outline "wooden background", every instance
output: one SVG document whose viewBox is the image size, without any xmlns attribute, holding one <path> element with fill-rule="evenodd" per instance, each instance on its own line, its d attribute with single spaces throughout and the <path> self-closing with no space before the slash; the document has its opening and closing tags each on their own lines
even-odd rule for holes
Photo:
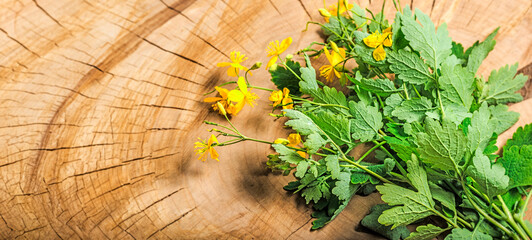
<svg viewBox="0 0 532 240">
<path fill-rule="evenodd" d="M 144 0 L 130 1 L 108 0 L 0 0 L 0 238 L 53 239 L 147 239 L 189 239 L 303 239 L 316 238 L 339 239 L 368 239 L 375 238 L 354 228 L 371 206 L 379 201 L 379 196 L 355 197 L 344 213 L 323 230 L 310 232 L 310 210 L 300 198 L 285 192 L 282 188 L 292 177 L 283 177 L 265 170 L 266 155 L 273 151 L 264 144 L 245 143 L 221 149 L 220 162 L 210 161 L 203 163 L 194 157 L 193 144 L 197 137 L 209 137 L 202 120 L 223 121 L 202 102 L 203 94 L 218 84 L 231 80 L 215 63 L 228 60 L 230 51 L 238 50 L 247 54 L 249 67 L 256 61 L 267 62 L 265 50 L 269 41 L 290 36 L 295 40 L 288 52 L 293 52 L 320 38 L 316 26 L 302 33 L 307 20 L 322 21 L 316 10 L 324 3 L 319 0 L 274 0 L 232 1 Z M 519 61 L 521 70 L 530 74 L 532 58 L 532 13 L 530 0 L 503 1 L 464 0 L 403 1 L 403 5 L 410 4 L 428 13 L 437 24 L 445 21 L 454 40 L 468 46 L 501 25 L 495 49 L 481 67 L 480 72 L 485 75 L 492 69 Z M 279 122 L 270 121 L 267 93 L 259 91 L 258 107 L 247 108 L 233 120 L 246 135 L 269 139 L 287 136 Z M 532 99 L 511 106 L 522 114 L 520 125 L 532 122 Z M 272 88 L 267 72 L 262 70 L 251 77 L 253 84 Z M 361 6 L 378 11 L 382 1 L 359 1 Z M 393 6 L 389 0 L 386 10 L 393 17 Z M 530 97 L 530 89 L 522 92 Z"/>
</svg>

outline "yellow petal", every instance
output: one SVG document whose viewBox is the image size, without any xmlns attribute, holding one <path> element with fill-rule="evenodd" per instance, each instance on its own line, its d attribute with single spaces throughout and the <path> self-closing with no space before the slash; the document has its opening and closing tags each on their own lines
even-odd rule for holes
<svg viewBox="0 0 532 240">
<path fill-rule="evenodd" d="M 277 61 L 278 57 L 279 56 L 275 55 L 268 61 L 267 67 L 266 65 L 266 70 L 269 70 L 272 65 Z"/>
<path fill-rule="evenodd" d="M 235 90 L 237 89 L 229 91 L 228 96 L 228 101 L 233 102 L 237 102 L 235 103 L 242 102 L 243 102 L 244 98 L 244 94 L 239 90 Z"/>
<path fill-rule="evenodd" d="M 244 77 L 239 77 L 237 83 L 240 90 L 245 96 L 248 92 L 247 85 L 246 81 Z"/>
<path fill-rule="evenodd" d="M 246 102 L 243 101 L 239 102 L 235 105 L 234 105 L 232 109 L 232 113 L 233 115 L 237 115 L 243 108 L 245 104 L 245 103 Z"/>
<path fill-rule="evenodd" d="M 288 97 L 290 92 L 290 90 L 289 89 L 285 87 L 284 89 L 283 87 L 283 94 L 281 94 L 285 97 Z"/>
<path fill-rule="evenodd" d="M 211 147 L 213 143 L 218 143 L 218 141 L 215 135 L 213 134 L 212 133 L 208 141 L 208 146 Z"/>
<path fill-rule="evenodd" d="M 289 97 L 285 97 L 284 99 L 283 97 L 282 104 L 282 108 L 285 109 L 293 109 L 293 100 Z"/>
<path fill-rule="evenodd" d="M 294 146 L 297 145 L 301 142 L 301 136 L 297 133 L 293 134 L 290 134 L 287 139 L 291 143 L 289 144 Z"/>
<path fill-rule="evenodd" d="M 378 31 L 374 33 L 363 39 L 363 42 L 369 47 L 374 48 L 378 47 L 381 43 L 381 36 L 379 32 Z"/>
<path fill-rule="evenodd" d="M 281 138 L 279 138 L 275 140 L 274 143 L 277 144 L 281 144 L 285 145 L 290 143 L 289 142 L 287 139 Z"/>
<path fill-rule="evenodd" d="M 386 28 L 384 31 L 383 29 L 383 34 L 386 33 L 391 33 L 392 31 L 391 32 L 391 27 Z"/>
<path fill-rule="evenodd" d="M 207 102 L 216 102 L 224 99 L 220 98 L 221 97 L 208 97 L 206 98 L 202 101 Z"/>
<path fill-rule="evenodd" d="M 229 66 L 232 64 L 228 62 L 220 62 L 219 64 L 218 62 L 216 66 L 219 67 L 224 67 Z"/>
<path fill-rule="evenodd" d="M 215 149 L 214 148 L 210 148 L 209 150 L 211 158 L 217 161 L 219 161 L 219 155 Z"/>
<path fill-rule="evenodd" d="M 227 96 L 229 91 L 227 89 L 216 86 L 215 88 L 219 93 L 222 97 L 223 99 L 227 99 Z"/>
<path fill-rule="evenodd" d="M 373 58 L 377 61 L 381 61 L 385 59 L 386 55 L 386 53 L 382 45 L 381 45 L 373 51 Z"/>
<path fill-rule="evenodd" d="M 324 49 L 323 49 L 327 59 L 328 59 L 329 63 L 331 63 L 332 65 L 333 59 L 333 58 L 331 54 L 327 48 L 328 47 L 324 46 Z"/>
<path fill-rule="evenodd" d="M 283 39 L 280 46 L 281 47 L 277 50 L 277 54 L 281 54 L 282 52 L 286 51 L 286 49 L 290 46 L 292 42 L 292 38 L 290 37 Z"/>
<path fill-rule="evenodd" d="M 237 77 L 239 72 L 239 69 L 234 67 L 229 67 L 227 71 L 228 76 L 235 77 Z"/>
</svg>

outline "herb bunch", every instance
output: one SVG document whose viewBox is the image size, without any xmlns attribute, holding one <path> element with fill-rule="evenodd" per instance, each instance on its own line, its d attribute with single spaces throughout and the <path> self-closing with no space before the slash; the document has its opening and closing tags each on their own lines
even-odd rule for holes
<svg viewBox="0 0 532 240">
<path fill-rule="evenodd" d="M 508 111 L 507 103 L 521 101 L 522 97 L 517 92 L 528 79 L 522 75 L 516 75 L 517 64 L 493 70 L 486 81 L 476 72 L 482 62 L 494 47 L 498 28 L 482 42 L 477 42 L 467 49 L 449 38 L 445 23 L 436 28 L 428 16 L 417 9 L 413 13 L 408 6 L 403 9 L 394 1 L 397 12 L 391 25 L 384 17 L 383 10 L 377 14 L 340 0 L 337 5 L 319 10 L 327 23 L 310 22 L 319 25 L 328 39 L 323 43 L 315 42 L 298 52 L 305 60 L 304 66 L 292 59 L 292 55 L 280 56 L 292 42 L 291 38 L 270 43 L 269 54 L 272 58 L 267 67 L 278 90 L 250 85 L 247 72 L 261 68 L 258 62 L 249 69 L 239 65 L 246 59 L 238 52 L 232 62 L 220 66 L 229 66 L 228 75 L 238 77 L 238 81 L 228 82 L 216 88 L 220 96 L 205 99 L 229 122 L 230 127 L 211 122 L 205 123 L 216 126 L 211 131 L 231 139 L 220 143 L 213 134 L 209 140 L 197 143 L 197 150 L 203 160 L 208 152 L 218 161 L 218 155 L 214 148 L 244 141 L 253 141 L 270 144 L 276 153 L 268 156 L 268 168 L 281 171 L 286 175 L 293 172 L 296 179 L 284 188 L 299 194 L 314 208 L 312 229 L 321 228 L 334 219 L 356 194 L 366 195 L 378 190 L 385 204 L 376 205 L 361 224 L 390 239 L 430 239 L 446 233 L 446 239 L 528 239 L 532 237 L 532 227 L 523 218 L 531 195 L 532 175 L 532 124 L 519 128 L 498 156 L 496 142 L 498 135 L 513 125 L 519 119 L 519 113 Z M 251 92 L 255 89 L 269 91 L 273 109 L 282 109 L 269 115 L 288 119 L 285 124 L 295 132 L 286 139 L 279 138 L 273 142 L 247 137 L 232 124 L 228 115 L 235 115 L 247 104 L 253 106 L 257 95 Z M 330 65 L 321 66 L 317 72 L 309 58 L 325 54 Z M 370 146 L 368 151 L 356 158 L 352 156 L 353 149 L 362 144 Z M 319 81 L 320 76 L 327 82 L 337 81 L 348 89 L 343 91 Z M 237 88 L 229 91 L 221 86 L 237 83 Z M 415 233 L 405 227 L 412 224 L 417 226 Z M 356 67 L 350 68 L 349 62 L 356 63 Z M 245 71 L 244 76 L 239 76 L 239 70 Z"/>
</svg>

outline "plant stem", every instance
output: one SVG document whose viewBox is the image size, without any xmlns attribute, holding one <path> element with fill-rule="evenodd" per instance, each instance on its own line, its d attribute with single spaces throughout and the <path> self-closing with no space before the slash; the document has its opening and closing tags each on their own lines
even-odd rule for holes
<svg viewBox="0 0 532 240">
<path fill-rule="evenodd" d="M 532 232 L 525 223 L 523 219 L 521 218 L 516 214 L 514 214 L 514 220 L 518 222 L 516 223 L 520 223 L 519 224 L 524 230 L 530 239 L 532 239 Z"/>
<path fill-rule="evenodd" d="M 406 171 L 397 159 L 383 146 L 380 146 L 380 149 L 386 153 L 389 157 L 395 160 L 397 164 L 396 165 L 399 170 L 403 176 L 406 176 L 407 172 Z M 376 144 L 378 143 L 376 141 L 372 141 Z"/>
<path fill-rule="evenodd" d="M 387 142 L 385 141 L 383 141 L 379 143 L 377 142 L 375 146 L 374 146 L 361 156 L 357 161 L 357 163 L 359 163 L 372 152 L 376 149 L 380 147 Z M 375 140 L 374 142 L 376 142 Z"/>
<path fill-rule="evenodd" d="M 257 86 L 248 85 L 249 88 L 257 89 L 261 90 L 268 91 L 272 92 L 276 90 L 261 87 Z"/>
<path fill-rule="evenodd" d="M 473 228 L 471 224 L 470 223 L 466 221 L 462 218 L 458 216 L 457 215 L 457 220 L 465 226 L 470 229 L 471 229 Z"/>
<path fill-rule="evenodd" d="M 363 166 L 356 162 L 350 160 L 344 155 L 342 159 L 341 160 L 349 163 L 360 169 L 361 169 L 385 183 L 392 184 L 393 184 L 392 182 L 388 180 L 376 173 L 372 171 L 364 166 Z"/>
<path fill-rule="evenodd" d="M 523 231 L 517 224 L 514 220 L 513 216 L 502 198 L 500 195 L 497 195 L 497 199 L 501 202 L 502 207 L 505 213 L 506 214 L 505 219 L 510 225 L 519 235 L 521 238 L 526 239 L 527 239 L 527 237 Z"/>
<path fill-rule="evenodd" d="M 480 214 L 493 225 L 499 228 L 500 229 L 509 236 L 516 240 L 518 240 L 518 235 L 517 237 L 515 233 L 513 233 L 505 227 L 500 223 L 491 217 L 482 209 L 481 209 L 471 197 L 471 193 L 467 187 L 466 189 L 465 183 L 464 185 L 463 180 L 460 180 L 461 183 L 466 196 L 469 201 L 477 211 Z"/>
</svg>

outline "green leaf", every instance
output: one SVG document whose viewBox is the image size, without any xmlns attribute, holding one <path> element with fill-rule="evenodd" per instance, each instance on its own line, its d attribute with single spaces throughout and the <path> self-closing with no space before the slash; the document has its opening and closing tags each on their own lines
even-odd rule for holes
<svg viewBox="0 0 532 240">
<path fill-rule="evenodd" d="M 305 198 L 306 202 L 306 204 L 308 204 L 312 201 L 314 201 L 316 203 L 323 197 L 322 192 L 319 185 L 313 185 L 315 186 L 308 187 L 304 189 L 301 195 Z"/>
<path fill-rule="evenodd" d="M 454 229 L 453 229 L 451 234 L 447 235 L 444 240 L 492 240 L 492 236 L 476 231 L 472 232 L 464 228 L 456 228 Z"/>
<path fill-rule="evenodd" d="M 422 121 L 426 115 L 426 113 L 432 109 L 432 103 L 429 99 L 425 97 L 421 97 L 420 99 L 411 99 L 403 101 L 400 106 L 396 107 L 391 114 L 396 117 L 409 123 L 416 121 Z"/>
<path fill-rule="evenodd" d="M 391 52 L 387 59 L 390 64 L 390 68 L 396 75 L 400 79 L 405 82 L 413 84 L 424 84 L 433 80 L 434 79 L 430 72 L 428 68 L 420 57 L 415 53 L 404 50 L 400 50 L 397 52 Z"/>
<path fill-rule="evenodd" d="M 313 111 L 315 112 L 308 113 L 308 117 L 322 130 L 324 134 L 328 136 L 335 143 L 340 146 L 346 144 L 350 145 L 352 142 L 350 136 L 350 124 L 349 119 L 345 116 L 340 114 L 336 114 L 330 111 Z"/>
<path fill-rule="evenodd" d="M 377 204 L 371 208 L 370 213 L 363 218 L 361 222 L 361 225 L 368 228 L 377 233 L 387 238 L 387 239 L 396 240 L 404 239 L 409 236 L 410 232 L 405 226 L 398 227 L 394 229 L 390 229 L 392 227 L 383 225 L 378 222 L 378 219 L 382 212 L 393 207 L 383 204 Z"/>
<path fill-rule="evenodd" d="M 418 151 L 423 162 L 429 163 L 434 167 L 443 170 L 456 170 L 466 151 L 466 139 L 462 131 L 458 130 L 455 124 L 454 124 L 445 120 L 441 126 L 439 122 L 429 119 L 426 120 L 425 132 L 418 133 L 417 138 L 417 142 L 419 146 Z"/>
<path fill-rule="evenodd" d="M 456 205 L 455 198 L 454 194 L 445 190 L 439 186 L 434 183 L 430 182 L 429 181 L 429 185 L 432 195 L 433 199 L 441 203 L 441 205 L 452 211 L 454 213 L 456 213 Z"/>
<path fill-rule="evenodd" d="M 336 114 L 329 111 L 322 111 L 310 113 L 310 117 L 296 110 L 290 109 L 285 109 L 284 111 L 286 117 L 291 118 L 284 124 L 291 127 L 302 135 L 320 134 L 325 141 L 331 140 L 339 145 L 348 144 L 352 144 L 350 137 L 350 132 L 349 121 L 345 116 Z"/>
<path fill-rule="evenodd" d="M 271 80 L 277 87 L 277 88 L 281 90 L 285 88 L 289 89 L 290 94 L 297 96 L 301 95 L 299 84 L 300 81 L 298 77 L 301 75 L 300 69 L 301 67 L 299 63 L 291 60 L 287 60 L 286 65 L 295 72 L 296 75 L 291 71 L 284 67 L 280 66 L 274 71 L 269 71 L 271 75 Z"/>
<path fill-rule="evenodd" d="M 478 69 L 482 62 L 493 49 L 496 43 L 494 39 L 499 29 L 500 28 L 496 28 L 482 43 L 473 45 L 468 51 L 470 51 L 467 64 L 467 70 L 471 72 L 472 73 L 476 73 Z"/>
<path fill-rule="evenodd" d="M 453 41 L 451 51 L 452 49 L 452 54 L 458 58 L 459 59 L 465 59 L 467 58 L 464 53 L 464 48 L 462 44 L 461 43 L 457 43 Z"/>
<path fill-rule="evenodd" d="M 509 148 L 505 148 L 503 154 L 503 158 L 499 160 L 502 164 L 506 170 L 506 174 L 511 178 L 510 188 L 521 186 L 525 186 L 532 185 L 532 145 L 525 145 L 520 147 L 518 146 L 513 146 Z"/>
<path fill-rule="evenodd" d="M 331 172 L 331 178 L 334 179 L 338 179 L 338 178 L 340 174 L 340 168 L 338 158 L 338 156 L 334 155 L 327 155 L 329 156 L 325 157 L 326 167 L 327 165 L 327 170 Z"/>
<path fill-rule="evenodd" d="M 492 165 L 488 157 L 482 154 L 482 150 L 478 149 L 475 154 L 472 161 L 472 166 L 469 166 L 466 171 L 466 174 L 473 178 L 481 191 L 487 195 L 490 199 L 497 195 L 500 195 L 505 193 L 509 184 L 509 177 L 505 175 L 505 169 L 502 165 L 498 163 Z"/>
<path fill-rule="evenodd" d="M 361 102 L 357 103 L 353 101 L 349 101 L 349 108 L 350 112 L 354 118 L 350 120 L 351 126 L 352 137 L 363 142 L 371 141 L 378 135 L 378 131 L 383 127 L 382 116 L 378 108 L 372 106 L 368 106 Z"/>
<path fill-rule="evenodd" d="M 467 136 L 468 142 L 468 148 L 470 153 L 474 153 L 478 149 L 484 150 L 488 144 L 492 135 L 494 131 L 494 126 L 489 122 L 491 114 L 487 106 L 487 104 L 483 104 L 478 110 L 474 112 L 471 119 L 471 123 L 468 127 L 468 132 Z"/>
<path fill-rule="evenodd" d="M 351 183 L 354 184 L 363 184 L 368 182 L 369 181 L 373 184 L 377 184 L 381 181 L 362 170 L 358 169 L 353 169 L 351 175 Z M 390 172 L 395 166 L 395 161 L 389 158 L 386 158 L 383 164 L 367 165 L 366 168 L 382 176 L 384 176 Z"/>
<path fill-rule="evenodd" d="M 388 79 L 372 79 L 362 78 L 359 80 L 348 76 L 348 77 L 351 81 L 352 82 L 361 88 L 372 93 L 376 94 L 380 96 L 389 96 L 390 94 L 403 91 L 403 89 L 397 89 L 394 84 L 393 82 Z M 353 89 L 353 86 L 348 86 L 348 88 Z"/>
<path fill-rule="evenodd" d="M 275 151 L 279 153 L 279 158 L 284 161 L 293 164 L 298 164 L 303 161 L 306 160 L 300 156 L 296 151 L 288 148 L 284 145 L 280 144 L 272 144 L 272 146 L 275 150 Z"/>
<path fill-rule="evenodd" d="M 523 127 L 519 127 L 513 135 L 512 139 L 509 139 L 506 144 L 504 148 L 505 149 L 515 146 L 532 145 L 532 124 L 529 124 Z"/>
<path fill-rule="evenodd" d="M 305 161 L 300 161 L 302 162 L 299 162 L 296 168 L 295 176 L 299 178 L 303 178 L 306 173 L 309 166 L 309 162 Z"/>
<path fill-rule="evenodd" d="M 515 92 L 523 87 L 528 78 L 522 74 L 516 76 L 518 64 L 511 65 L 511 67 L 507 65 L 501 68 L 497 71 L 493 70 L 490 75 L 487 84 L 484 86 L 480 100 L 481 101 L 485 101 L 491 104 L 501 104 L 511 102 L 518 102 L 523 100 L 522 96 Z"/>
<path fill-rule="evenodd" d="M 338 177 L 338 179 L 335 183 L 335 187 L 332 190 L 332 194 L 336 195 L 341 200 L 346 200 L 351 198 L 352 194 L 352 189 L 357 187 L 355 185 L 351 185 L 351 177 L 349 173 L 345 172 L 341 172 Z"/>
<path fill-rule="evenodd" d="M 466 111 L 469 110 L 473 100 L 474 83 L 475 81 L 473 72 L 472 74 L 466 69 L 458 65 L 451 66 L 447 64 L 443 64 L 441 68 L 441 76 L 439 79 L 440 88 L 442 89 L 441 96 L 443 104 L 454 104 L 466 107 Z"/>
<path fill-rule="evenodd" d="M 389 96 L 385 101 L 386 106 L 383 109 L 383 114 L 386 116 L 392 116 L 391 114 L 393 110 L 401 104 L 403 100 L 401 96 L 399 96 L 401 95 L 396 93 Z"/>
<path fill-rule="evenodd" d="M 348 104 L 347 100 L 345 96 L 341 91 L 337 91 L 335 88 L 331 88 L 327 86 L 324 86 L 323 89 L 318 89 L 310 91 L 309 94 L 310 95 L 314 98 L 313 101 L 318 103 L 331 104 L 339 105 L 344 107 L 346 108 L 336 107 L 328 107 L 326 108 L 331 109 L 339 112 L 345 114 L 343 115 L 348 115 L 348 109 L 347 111 Z"/>
<path fill-rule="evenodd" d="M 427 225 L 423 225 L 416 228 L 416 232 L 412 232 L 405 240 L 431 240 L 448 230 L 449 229 L 443 229 L 439 227 L 429 224 Z"/>
<path fill-rule="evenodd" d="M 384 138 L 390 146 L 397 154 L 397 156 L 406 162 L 406 161 L 410 160 L 412 153 L 415 153 L 415 150 L 408 141 L 404 140 L 400 140 L 400 139 L 387 136 L 384 137 Z"/>
<path fill-rule="evenodd" d="M 510 111 L 508 111 L 508 106 L 501 104 L 499 105 L 491 106 L 489 107 L 491 114 L 490 120 L 489 121 L 489 125 L 494 126 L 494 131 L 498 134 L 502 133 L 503 132 L 512 126 L 518 121 L 520 114 L 516 112 Z"/>
<path fill-rule="evenodd" d="M 429 16 L 423 13 L 419 9 L 415 9 L 415 16 L 421 25 L 417 23 L 413 16 L 405 12 L 402 18 L 402 26 L 401 30 L 405 34 L 405 38 L 410 41 L 410 46 L 415 50 L 420 53 L 421 57 L 426 60 L 427 64 L 433 69 L 438 69 L 440 65 L 451 53 L 452 41 L 448 35 L 446 23 L 444 23 L 439 26 L 437 32 Z"/>
<path fill-rule="evenodd" d="M 448 103 L 444 103 L 443 107 L 445 114 L 445 119 L 452 122 L 457 125 L 461 124 L 464 119 L 469 118 L 473 115 L 469 113 L 469 109 L 463 106 L 456 104 Z M 427 116 L 429 116 L 428 113 Z M 434 118 L 437 119 L 439 118 Z"/>
<path fill-rule="evenodd" d="M 309 154 L 314 154 L 322 147 L 328 143 L 328 141 L 323 138 L 319 133 L 312 133 L 306 137 L 304 144 L 303 144 Z"/>
<path fill-rule="evenodd" d="M 307 55 L 305 54 L 306 67 L 305 68 L 301 67 L 300 70 L 302 81 L 299 82 L 300 90 L 301 92 L 309 94 L 313 91 L 318 89 L 318 86 L 316 78 L 316 72 L 314 68 L 313 68 Z"/>
<path fill-rule="evenodd" d="M 381 215 L 378 220 L 382 225 L 393 225 L 392 228 L 393 229 L 399 226 L 404 226 L 434 214 L 434 203 L 428 184 L 426 173 L 422 166 L 420 166 L 416 156 L 412 154 L 412 160 L 407 162 L 408 172 L 407 176 L 417 191 L 405 188 L 397 185 L 385 183 L 386 184 L 377 186 L 377 190 L 382 194 L 382 200 L 392 206 L 397 206 L 393 208 L 385 211 Z"/>
</svg>

